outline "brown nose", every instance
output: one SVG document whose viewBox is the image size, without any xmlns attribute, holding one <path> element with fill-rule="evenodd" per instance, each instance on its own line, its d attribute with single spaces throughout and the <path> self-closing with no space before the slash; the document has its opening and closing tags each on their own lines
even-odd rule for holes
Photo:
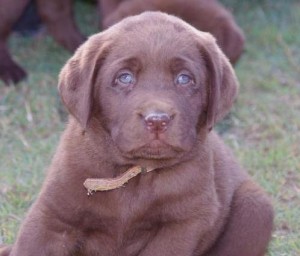
<svg viewBox="0 0 300 256">
<path fill-rule="evenodd" d="M 146 127 L 150 132 L 154 132 L 161 133 L 165 131 L 168 127 L 169 124 L 171 120 L 171 118 L 168 114 L 159 112 L 153 112 L 155 113 L 151 113 L 145 116 L 144 120 L 145 120 Z"/>
</svg>

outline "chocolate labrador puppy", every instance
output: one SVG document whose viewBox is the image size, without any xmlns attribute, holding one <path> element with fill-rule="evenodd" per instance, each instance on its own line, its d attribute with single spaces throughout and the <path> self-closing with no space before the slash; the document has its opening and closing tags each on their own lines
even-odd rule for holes
<svg viewBox="0 0 300 256">
<path fill-rule="evenodd" d="M 238 164 L 230 151 L 212 129 L 215 123 L 222 119 L 232 106 L 238 90 L 238 82 L 231 66 L 211 35 L 197 30 L 178 18 L 163 13 L 147 12 L 140 15 L 127 18 L 103 32 L 93 36 L 77 50 L 74 56 L 67 62 L 60 75 L 59 90 L 63 101 L 70 113 L 70 119 L 48 172 L 44 185 L 36 201 L 31 208 L 21 228 L 15 244 L 0 255 L 19 256 L 67 256 L 71 255 L 106 256 L 149 256 L 160 255 L 201 256 L 263 256 L 271 236 L 273 218 L 273 210 L 267 195 Z M 119 185 L 109 191 L 90 192 L 98 187 L 90 189 L 88 195 L 84 185 L 89 178 L 102 179 L 110 186 L 112 181 Z M 127 184 L 119 183 L 131 167 L 145 169 L 145 173 L 127 179 Z"/>
</svg>

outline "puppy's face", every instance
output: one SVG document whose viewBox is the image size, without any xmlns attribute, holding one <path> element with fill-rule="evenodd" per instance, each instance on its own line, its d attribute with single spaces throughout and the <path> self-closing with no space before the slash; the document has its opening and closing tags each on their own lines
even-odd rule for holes
<svg viewBox="0 0 300 256">
<path fill-rule="evenodd" d="M 237 85 L 235 77 L 229 63 L 216 45 L 214 39 L 208 34 L 197 31 L 182 21 L 174 17 L 159 13 L 148 13 L 129 18 L 104 32 L 91 38 L 86 44 L 81 47 L 65 67 L 61 74 L 60 91 L 64 102 L 69 110 L 83 126 L 88 126 L 91 117 L 100 119 L 103 127 L 110 135 L 115 144 L 124 155 L 128 157 L 148 159 L 167 159 L 174 158 L 180 154 L 191 151 L 197 140 L 197 135 L 201 129 L 209 131 L 215 122 L 221 118 L 228 110 L 232 103 L 236 93 Z"/>
<path fill-rule="evenodd" d="M 205 106 L 206 93 L 206 86 L 205 67 L 196 43 L 187 41 L 188 36 L 187 32 L 168 23 L 162 26 L 155 24 L 137 28 L 132 26 L 125 28 L 123 33 L 118 37 L 105 60 L 101 69 L 96 83 L 99 89 L 97 96 L 100 103 L 101 115 L 105 120 L 104 124 L 111 135 L 113 140 L 120 150 L 128 155 L 145 158 L 165 158 L 174 157 L 177 153 L 190 150 L 195 142 L 197 131 L 197 125 Z"/>
</svg>

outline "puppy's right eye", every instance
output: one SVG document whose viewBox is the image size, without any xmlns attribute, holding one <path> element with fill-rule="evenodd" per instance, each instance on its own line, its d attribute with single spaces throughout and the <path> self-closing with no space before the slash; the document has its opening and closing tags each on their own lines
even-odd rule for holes
<svg viewBox="0 0 300 256">
<path fill-rule="evenodd" d="M 135 83 L 135 80 L 133 74 L 129 72 L 124 72 L 120 74 L 116 77 L 115 84 L 120 84 L 124 86 L 131 85 Z"/>
<path fill-rule="evenodd" d="M 192 77 L 190 77 L 192 76 L 187 74 L 181 73 L 183 74 L 179 74 L 176 79 L 175 82 L 177 85 L 186 86 L 193 84 L 194 84 L 194 81 Z"/>
</svg>

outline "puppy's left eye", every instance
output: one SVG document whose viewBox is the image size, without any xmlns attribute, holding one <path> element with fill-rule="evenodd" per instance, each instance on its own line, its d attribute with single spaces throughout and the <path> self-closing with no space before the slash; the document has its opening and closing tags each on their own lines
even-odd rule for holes
<svg viewBox="0 0 300 256">
<path fill-rule="evenodd" d="M 179 74 L 177 77 L 175 82 L 177 83 L 175 84 L 186 86 L 184 85 L 188 85 L 194 83 L 193 79 L 190 75 L 184 74 Z"/>
</svg>

